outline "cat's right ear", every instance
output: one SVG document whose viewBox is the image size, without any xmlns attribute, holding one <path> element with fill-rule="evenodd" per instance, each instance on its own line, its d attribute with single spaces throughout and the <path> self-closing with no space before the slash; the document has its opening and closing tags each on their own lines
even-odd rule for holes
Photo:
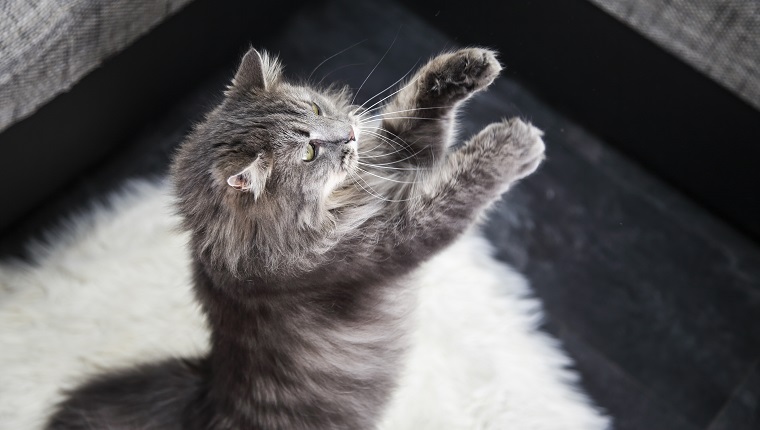
<svg viewBox="0 0 760 430">
<path fill-rule="evenodd" d="M 255 91 L 266 90 L 276 83 L 280 76 L 282 68 L 277 59 L 268 55 L 266 52 L 260 53 L 252 47 L 244 56 L 233 80 L 232 87 L 238 89 Z"/>
<path fill-rule="evenodd" d="M 252 193 L 256 200 L 264 192 L 267 180 L 271 173 L 272 164 L 266 156 L 259 154 L 255 160 L 241 171 L 228 177 L 227 184 L 231 187 L 239 191 L 248 192 Z"/>
</svg>

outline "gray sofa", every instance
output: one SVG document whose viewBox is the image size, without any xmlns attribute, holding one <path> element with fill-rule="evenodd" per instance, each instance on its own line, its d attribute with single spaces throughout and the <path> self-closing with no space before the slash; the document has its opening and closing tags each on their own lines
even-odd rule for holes
<svg viewBox="0 0 760 430">
<path fill-rule="evenodd" d="M 64 2 L 49 0 L 30 1 L 24 0 L 7 0 L 0 3 L 0 93 L 0 132 L 14 123 L 26 117 L 59 94 L 68 90 L 87 74 L 184 6 L 191 0 L 121 0 L 117 1 L 101 0 L 71 0 Z"/>
<path fill-rule="evenodd" d="M 725 87 L 760 110 L 760 2 L 751 0 L 589 0 L 596 5 Z"/>
</svg>

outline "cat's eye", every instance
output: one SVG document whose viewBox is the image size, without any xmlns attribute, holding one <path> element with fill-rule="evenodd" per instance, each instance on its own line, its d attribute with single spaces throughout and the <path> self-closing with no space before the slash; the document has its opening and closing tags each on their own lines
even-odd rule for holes
<svg viewBox="0 0 760 430">
<path fill-rule="evenodd" d="M 322 113 L 320 108 L 319 107 L 316 103 L 312 102 L 311 106 L 314 114 L 319 116 Z"/>
<path fill-rule="evenodd" d="M 306 147 L 303 155 L 302 158 L 303 161 L 311 161 L 316 157 L 318 150 L 316 146 L 311 143 L 309 143 Z"/>
</svg>

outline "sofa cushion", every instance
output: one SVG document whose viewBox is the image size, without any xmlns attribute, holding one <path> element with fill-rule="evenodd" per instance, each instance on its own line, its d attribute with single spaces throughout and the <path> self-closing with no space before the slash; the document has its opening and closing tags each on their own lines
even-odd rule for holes
<svg viewBox="0 0 760 430">
<path fill-rule="evenodd" d="M 596 5 L 630 26 L 665 49 L 718 82 L 760 110 L 760 3 L 755 0 L 720 0 L 706 1 L 680 0 L 590 0 Z"/>
<path fill-rule="evenodd" d="M 6 0 L 0 4 L 0 107 L 0 131 L 29 115 L 55 96 L 66 91 L 91 70 L 97 67 L 110 56 L 124 48 L 191 0 L 70 0 L 63 2 L 56 0 Z"/>
</svg>

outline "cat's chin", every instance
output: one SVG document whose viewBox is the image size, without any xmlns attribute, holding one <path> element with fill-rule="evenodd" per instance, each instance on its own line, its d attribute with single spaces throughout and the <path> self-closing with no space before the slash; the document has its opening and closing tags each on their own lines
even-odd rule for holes
<svg viewBox="0 0 760 430">
<path fill-rule="evenodd" d="M 339 189 L 344 187 L 346 183 L 350 181 L 350 176 L 354 174 L 349 170 L 342 167 L 338 171 L 330 175 L 330 178 L 325 185 L 322 197 L 325 199 L 329 199 L 332 193 Z"/>
<path fill-rule="evenodd" d="M 349 174 L 356 173 L 358 166 L 358 147 L 356 141 L 351 141 L 353 142 L 348 143 L 348 151 L 345 152 L 342 158 L 338 171 L 343 176 L 343 180 Z"/>
<path fill-rule="evenodd" d="M 338 172 L 336 172 L 334 181 L 331 181 L 336 184 L 336 188 L 340 185 L 349 180 L 349 178 L 355 174 L 356 169 L 349 166 L 341 166 Z"/>
</svg>

